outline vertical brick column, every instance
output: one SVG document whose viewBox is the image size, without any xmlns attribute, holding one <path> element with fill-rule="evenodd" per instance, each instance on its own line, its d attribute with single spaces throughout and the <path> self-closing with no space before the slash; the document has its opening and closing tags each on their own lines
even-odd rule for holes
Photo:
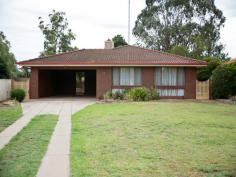
<svg viewBox="0 0 236 177">
<path fill-rule="evenodd" d="M 31 70 L 30 79 L 30 97 L 31 99 L 35 99 L 39 98 L 39 81 L 38 83 L 39 79 L 39 70 L 37 68 L 33 68 L 32 66 Z"/>
<path fill-rule="evenodd" d="M 190 67 L 186 67 L 185 70 L 185 94 L 184 98 L 187 99 L 196 99 L 196 83 L 197 75 L 196 70 L 197 72 L 196 68 Z"/>
<path fill-rule="evenodd" d="M 154 76 L 155 68 L 151 67 L 143 67 L 142 69 L 141 67 L 142 77 L 142 85 L 145 87 L 150 88 L 154 87 L 155 83 L 154 85 Z"/>
<path fill-rule="evenodd" d="M 100 68 L 97 68 L 96 73 L 96 97 L 97 99 L 102 98 L 103 94 L 108 91 L 111 91 L 112 89 L 112 68 L 110 67 L 104 67 Z"/>
</svg>

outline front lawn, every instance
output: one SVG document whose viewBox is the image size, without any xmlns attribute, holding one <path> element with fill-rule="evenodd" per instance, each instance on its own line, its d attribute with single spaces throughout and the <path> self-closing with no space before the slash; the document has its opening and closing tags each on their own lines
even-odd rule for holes
<svg viewBox="0 0 236 177">
<path fill-rule="evenodd" d="M 22 109 L 20 105 L 16 103 L 14 106 L 8 106 L 0 107 L 0 132 L 1 132 L 6 128 L 16 121 L 16 120 L 22 116 Z"/>
<path fill-rule="evenodd" d="M 120 176 L 135 177 L 170 177 L 174 176 L 183 177 L 196 177 L 207 176 L 211 177 L 236 176 L 236 105 L 197 103 L 184 101 L 176 102 L 160 102 L 100 104 L 92 105 L 72 116 L 71 162 L 71 173 L 73 177 L 92 177 L 99 176 L 116 177 Z"/>
<path fill-rule="evenodd" d="M 0 152 L 0 177 L 35 177 L 39 167 L 42 159 L 47 149 L 48 144 L 55 126 L 58 119 L 58 117 L 54 115 L 40 115 L 32 119 L 30 123 L 11 140 L 9 144 L 6 145 Z"/>
</svg>

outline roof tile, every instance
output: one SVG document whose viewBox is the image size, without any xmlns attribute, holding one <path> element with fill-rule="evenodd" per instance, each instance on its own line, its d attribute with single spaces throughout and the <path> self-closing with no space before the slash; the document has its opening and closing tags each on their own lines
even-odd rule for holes
<svg viewBox="0 0 236 177">
<path fill-rule="evenodd" d="M 191 65 L 198 66 L 198 65 L 202 66 L 207 65 L 207 62 L 177 55 L 162 52 L 155 50 L 146 49 L 139 47 L 127 45 L 127 46 L 118 47 L 113 49 L 85 49 L 69 52 L 39 58 L 18 62 L 19 65 L 26 66 L 30 66 L 63 65 L 75 65 L 75 66 L 79 65 L 83 66 L 84 65 L 92 65 L 90 66 L 99 65 L 110 65 L 114 66 L 119 65 L 174 65 Z"/>
</svg>

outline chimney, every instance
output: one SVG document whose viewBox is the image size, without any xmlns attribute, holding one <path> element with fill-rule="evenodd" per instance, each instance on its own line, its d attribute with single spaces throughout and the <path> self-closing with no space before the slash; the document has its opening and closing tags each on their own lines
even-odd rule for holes
<svg viewBox="0 0 236 177">
<path fill-rule="evenodd" d="M 110 39 L 109 39 L 105 41 L 105 49 L 113 49 L 114 47 L 114 42 Z"/>
</svg>

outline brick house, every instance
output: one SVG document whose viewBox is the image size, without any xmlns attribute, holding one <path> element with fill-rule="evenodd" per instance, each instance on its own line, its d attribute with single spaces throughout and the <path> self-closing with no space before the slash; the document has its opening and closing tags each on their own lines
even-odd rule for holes
<svg viewBox="0 0 236 177">
<path fill-rule="evenodd" d="M 194 99 L 196 98 L 196 74 L 197 68 L 207 66 L 206 62 L 167 53 L 151 50 L 129 45 L 115 48 L 113 48 L 113 42 L 109 40 L 105 42 L 105 49 L 85 49 L 48 56 L 19 62 L 18 64 L 31 69 L 30 84 L 30 98 L 34 99 L 39 98 L 53 96 L 68 96 L 83 95 L 96 96 L 97 99 L 102 98 L 103 94 L 108 91 L 112 91 L 114 92 L 133 87 L 144 86 L 150 88 L 155 88 L 159 89 L 161 98 L 171 98 Z"/>
</svg>

